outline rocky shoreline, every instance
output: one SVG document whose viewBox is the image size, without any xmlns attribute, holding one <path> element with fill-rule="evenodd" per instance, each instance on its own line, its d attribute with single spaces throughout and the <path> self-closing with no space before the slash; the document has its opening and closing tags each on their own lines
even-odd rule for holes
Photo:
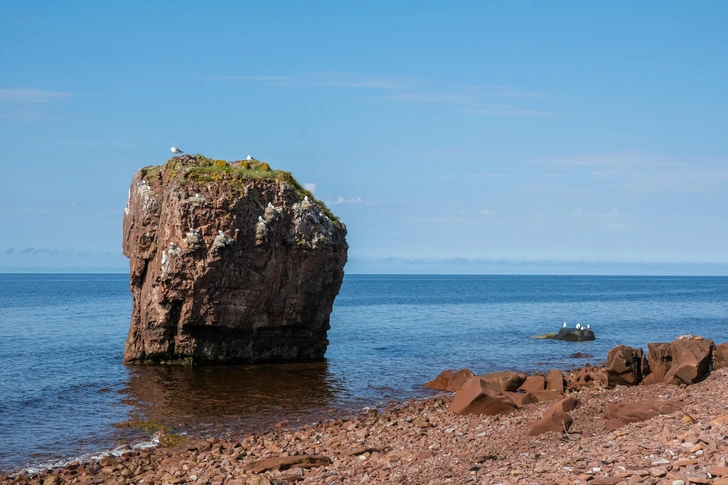
<svg viewBox="0 0 728 485">
<path fill-rule="evenodd" d="M 252 434 L 228 441 L 189 438 L 182 445 L 168 439 L 162 441 L 175 445 L 144 450 L 131 450 L 118 457 L 106 457 L 90 463 L 72 463 L 63 468 L 30 475 L 23 472 L 13 476 L 0 476 L 1 484 L 188 484 L 258 485 L 292 483 L 364 483 L 603 484 L 728 484 L 728 368 L 717 369 L 695 384 L 646 383 L 609 388 L 610 362 L 604 367 L 583 367 L 563 376 L 564 390 L 539 390 L 541 379 L 531 379 L 532 393 L 551 392 L 551 398 L 519 405 L 498 414 L 455 413 L 464 384 L 475 378 L 514 387 L 513 372 L 461 378 L 458 393 L 444 393 L 425 400 L 400 403 L 381 411 L 366 410 L 356 417 L 326 420 L 294 430 L 283 421 L 272 431 Z M 544 388 L 558 381 L 558 374 L 541 376 Z M 491 394 L 496 393 L 487 383 L 479 385 Z M 640 359 L 631 359 L 634 364 L 642 366 Z M 612 354 L 624 355 L 624 350 Z"/>
</svg>

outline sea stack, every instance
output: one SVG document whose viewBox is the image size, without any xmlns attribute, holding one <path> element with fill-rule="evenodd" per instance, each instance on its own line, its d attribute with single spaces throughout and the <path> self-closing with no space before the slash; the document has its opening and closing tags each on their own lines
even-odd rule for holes
<svg viewBox="0 0 728 485">
<path fill-rule="evenodd" d="M 171 159 L 164 165 L 141 168 L 133 177 L 123 223 L 123 251 L 130 261 L 130 284 L 133 302 L 131 323 L 124 354 L 125 363 L 214 364 L 321 360 L 326 352 L 330 313 L 342 282 L 347 258 L 346 227 L 287 172 L 271 170 L 267 163 L 256 161 L 225 162 L 198 156 L 183 155 Z"/>
</svg>

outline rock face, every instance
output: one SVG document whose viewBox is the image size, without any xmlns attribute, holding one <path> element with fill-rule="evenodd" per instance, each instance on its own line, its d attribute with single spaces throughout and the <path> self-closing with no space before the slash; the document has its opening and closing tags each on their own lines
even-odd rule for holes
<svg viewBox="0 0 728 485">
<path fill-rule="evenodd" d="M 648 365 L 642 349 L 635 349 L 628 346 L 620 345 L 609 350 L 606 362 L 606 369 L 608 380 L 608 387 L 613 387 L 617 385 L 636 385 L 640 383 L 644 377 L 650 373 L 650 368 Z"/>
<path fill-rule="evenodd" d="M 509 371 L 500 371 L 497 372 L 476 376 L 483 380 L 501 391 L 507 391 L 512 392 L 517 391 L 520 386 L 524 383 L 527 378 L 526 374 Z"/>
<path fill-rule="evenodd" d="M 717 370 L 723 368 L 728 367 L 728 342 L 726 342 L 716 346 L 714 350 L 713 365 L 714 369 Z"/>
<path fill-rule="evenodd" d="M 476 376 L 467 380 L 465 384 L 457 392 L 449 408 L 450 412 L 461 415 L 472 414 L 477 414 L 494 415 L 498 414 L 509 413 L 517 409 L 517 405 L 505 394 L 497 387 L 490 382 L 478 376 Z"/>
<path fill-rule="evenodd" d="M 705 378 L 709 372 L 715 346 L 711 340 L 690 336 L 684 336 L 667 343 L 648 343 L 648 352 L 650 367 L 653 372 L 645 379 L 644 384 L 667 383 L 677 385 L 683 384 L 687 385 L 696 383 Z"/>
<path fill-rule="evenodd" d="M 607 432 L 612 431 L 628 424 L 647 420 L 661 414 L 670 414 L 682 410 L 681 402 L 665 400 L 666 401 L 657 401 L 621 403 L 607 403 L 605 412 L 603 417 L 606 421 L 605 425 Z"/>
<path fill-rule="evenodd" d="M 123 252 L 130 260 L 130 283 L 133 301 L 132 317 L 124 355 L 126 363 L 180 363 L 195 364 L 317 360 L 323 358 L 328 343 L 327 334 L 333 303 L 342 283 L 347 256 L 346 227 L 286 172 L 271 171 L 267 164 L 256 162 L 228 163 L 184 155 L 172 159 L 162 166 L 141 168 L 133 177 L 123 224 Z"/>
<path fill-rule="evenodd" d="M 469 378 L 473 377 L 474 373 L 468 369 L 462 369 L 458 371 L 454 370 L 446 370 L 440 373 L 434 380 L 424 384 L 424 386 L 435 390 L 454 392 L 459 390 Z"/>
</svg>

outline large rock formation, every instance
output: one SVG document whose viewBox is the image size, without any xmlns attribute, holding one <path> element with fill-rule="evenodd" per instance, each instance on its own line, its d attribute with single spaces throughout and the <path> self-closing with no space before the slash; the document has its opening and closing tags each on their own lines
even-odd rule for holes
<svg viewBox="0 0 728 485">
<path fill-rule="evenodd" d="M 190 364 L 317 360 L 323 358 L 328 342 L 329 316 L 343 279 L 343 269 L 347 259 L 346 227 L 286 172 L 270 170 L 266 163 L 213 161 L 202 157 L 185 156 L 172 159 L 162 166 L 141 168 L 133 177 L 123 224 L 124 236 L 123 249 L 130 262 L 130 283 L 133 300 L 132 317 L 124 357 L 127 363 L 186 363 Z"/>
<path fill-rule="evenodd" d="M 636 349 L 628 346 L 620 345 L 609 350 L 606 362 L 606 369 L 608 380 L 608 387 L 612 388 L 618 385 L 623 385 L 630 386 L 639 384 L 650 372 L 650 367 L 642 349 Z"/>
</svg>

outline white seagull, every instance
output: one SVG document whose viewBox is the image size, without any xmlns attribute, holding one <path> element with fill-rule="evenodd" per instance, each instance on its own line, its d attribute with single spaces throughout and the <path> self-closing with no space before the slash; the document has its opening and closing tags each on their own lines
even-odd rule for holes
<svg viewBox="0 0 728 485">
<path fill-rule="evenodd" d="M 587 325 L 587 329 L 591 329 L 590 325 L 588 323 Z"/>
<path fill-rule="evenodd" d="M 581 329 L 581 327 L 579 323 L 576 324 L 576 329 Z"/>
<path fill-rule="evenodd" d="M 306 197 L 305 195 L 304 200 L 306 202 L 310 202 L 310 201 L 307 195 Z"/>
<path fill-rule="evenodd" d="M 183 154 L 184 152 L 178 148 L 174 147 L 171 147 L 171 150 L 174 155 Z"/>
<path fill-rule="evenodd" d="M 251 161 L 255 159 L 250 155 L 248 155 L 246 159 L 247 161 Z"/>
<path fill-rule="evenodd" d="M 273 204 L 269 202 L 267 206 L 267 208 L 274 209 L 276 208 L 272 205 Z"/>
<path fill-rule="evenodd" d="M 563 324 L 563 328 L 566 328 L 567 327 L 567 323 L 565 321 Z"/>
<path fill-rule="evenodd" d="M 261 223 L 265 224 L 266 223 L 264 219 L 263 220 L 262 216 L 259 216 L 258 218 L 258 222 Z"/>
</svg>

